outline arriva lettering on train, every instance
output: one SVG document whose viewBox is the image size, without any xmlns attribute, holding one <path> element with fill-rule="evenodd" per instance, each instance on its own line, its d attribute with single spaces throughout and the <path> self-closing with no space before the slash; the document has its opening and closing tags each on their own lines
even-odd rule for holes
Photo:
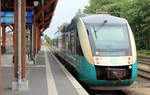
<svg viewBox="0 0 150 95">
<path fill-rule="evenodd" d="M 113 66 L 117 65 L 118 63 L 119 62 L 115 59 L 111 59 L 110 62 Z"/>
</svg>

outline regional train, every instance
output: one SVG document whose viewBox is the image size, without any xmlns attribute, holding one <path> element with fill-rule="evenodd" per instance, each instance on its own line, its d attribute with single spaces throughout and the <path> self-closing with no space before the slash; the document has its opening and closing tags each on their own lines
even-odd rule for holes
<svg viewBox="0 0 150 95">
<path fill-rule="evenodd" d="M 68 65 L 70 65 L 74 68 L 77 75 L 77 79 L 84 83 L 88 85 L 97 86 L 128 86 L 132 84 L 136 79 L 138 70 L 137 69 L 137 59 L 135 42 L 133 34 L 131 29 L 126 19 L 110 15 L 111 14 L 83 14 L 75 16 L 72 20 L 71 23 L 63 26 L 56 34 L 56 36 L 54 40 L 55 52 L 55 53 L 66 61 Z"/>
</svg>

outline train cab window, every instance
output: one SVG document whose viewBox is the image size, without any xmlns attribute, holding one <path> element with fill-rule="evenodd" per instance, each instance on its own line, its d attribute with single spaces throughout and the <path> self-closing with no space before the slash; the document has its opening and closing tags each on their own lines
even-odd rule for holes
<svg viewBox="0 0 150 95">
<path fill-rule="evenodd" d="M 99 52 L 100 56 L 131 56 L 131 51 L 130 40 L 127 27 L 126 25 L 103 25 L 105 26 L 97 25 L 89 25 L 89 30 L 91 34 L 90 37 L 91 35 L 92 40 L 91 44 L 93 45 L 96 52 L 98 52 Z M 95 53 L 95 52 L 93 53 L 94 55 Z"/>
</svg>

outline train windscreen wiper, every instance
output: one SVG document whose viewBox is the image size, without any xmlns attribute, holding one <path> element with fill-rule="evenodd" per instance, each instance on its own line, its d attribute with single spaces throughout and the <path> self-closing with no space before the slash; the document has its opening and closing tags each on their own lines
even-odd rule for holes
<svg viewBox="0 0 150 95">
<path fill-rule="evenodd" d="M 97 39 L 97 32 L 94 25 L 93 24 L 93 28 L 96 39 Z M 105 23 L 109 22 L 107 20 L 103 20 L 105 21 L 100 25 L 100 27 L 105 25 Z"/>
<path fill-rule="evenodd" d="M 94 25 L 93 26 L 94 33 L 95 35 L 96 40 L 97 38 L 97 33 L 95 32 L 97 32 Z"/>
</svg>

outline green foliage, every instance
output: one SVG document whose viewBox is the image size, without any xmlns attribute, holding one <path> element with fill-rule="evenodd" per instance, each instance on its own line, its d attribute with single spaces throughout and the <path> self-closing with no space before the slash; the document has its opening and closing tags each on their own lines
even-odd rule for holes
<svg viewBox="0 0 150 95">
<path fill-rule="evenodd" d="M 84 10 L 84 13 L 94 13 L 102 11 L 107 11 L 112 15 L 119 16 L 117 17 L 122 17 L 127 19 L 131 27 L 135 37 L 137 48 L 139 50 L 145 49 L 146 50 L 150 50 L 150 0 L 90 0 L 90 2 L 89 6 L 86 6 Z"/>
<path fill-rule="evenodd" d="M 81 9 L 78 9 L 77 13 L 76 14 L 76 15 L 81 14 L 83 13 Z"/>
<path fill-rule="evenodd" d="M 150 50 L 141 50 L 137 52 L 138 56 L 141 56 L 150 57 Z"/>
<path fill-rule="evenodd" d="M 45 35 L 44 38 L 45 39 L 47 43 L 51 45 L 52 43 L 52 42 L 51 38 L 47 35 Z"/>
<path fill-rule="evenodd" d="M 99 12 L 99 10 L 103 10 L 103 11 L 106 11 L 107 9 L 105 6 L 111 5 L 112 4 L 116 2 L 119 2 L 124 0 L 90 0 L 90 5 L 85 7 L 85 9 L 84 9 L 84 13 L 96 13 L 96 12 Z M 104 8 L 105 7 L 105 8 Z M 105 8 L 106 8 L 106 9 Z"/>
</svg>

